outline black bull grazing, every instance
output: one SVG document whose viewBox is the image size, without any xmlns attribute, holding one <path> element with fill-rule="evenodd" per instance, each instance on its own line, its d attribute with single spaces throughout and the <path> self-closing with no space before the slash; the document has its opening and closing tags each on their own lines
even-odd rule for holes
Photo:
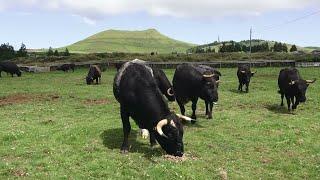
<svg viewBox="0 0 320 180">
<path fill-rule="evenodd" d="M 18 77 L 20 77 L 22 73 L 21 72 L 19 69 L 19 68 L 15 63 L 9 62 L 0 62 L 0 78 L 1 76 L 1 72 L 3 71 L 11 74 L 12 78 L 15 73 Z"/>
<path fill-rule="evenodd" d="M 115 97 L 120 104 L 120 111 L 123 127 L 124 138 L 121 148 L 121 152 L 126 153 L 129 149 L 128 138 L 131 128 L 129 117 L 132 117 L 138 126 L 143 129 L 147 129 L 150 134 L 150 142 L 151 146 L 155 145 L 157 140 L 160 145 L 169 155 L 182 156 L 184 151 L 183 140 L 183 127 L 181 122 L 181 118 L 187 119 L 186 117 L 177 115 L 171 112 L 170 111 L 167 104 L 164 99 L 149 68 L 142 64 L 129 62 L 124 64 L 115 77 L 113 90 Z"/>
<path fill-rule="evenodd" d="M 251 78 L 252 77 L 253 77 L 256 72 L 251 72 L 250 67 L 246 65 L 240 65 L 238 68 L 237 75 L 239 83 L 238 89 L 239 91 L 243 91 L 243 85 L 246 85 L 246 91 L 248 94 L 249 90 L 249 86 Z"/>
<path fill-rule="evenodd" d="M 89 85 L 93 83 L 95 79 L 97 85 L 98 83 L 99 85 L 99 80 L 101 83 L 101 71 L 99 67 L 95 65 L 91 65 L 89 69 L 88 75 L 87 75 L 86 79 L 86 83 Z"/>
<path fill-rule="evenodd" d="M 305 95 L 309 84 L 313 83 L 317 80 L 316 79 L 312 80 L 303 80 L 300 75 L 298 70 L 294 68 L 285 68 L 280 71 L 278 79 L 278 85 L 280 89 L 279 92 L 281 95 L 281 106 L 285 105 L 284 104 L 283 101 L 284 95 L 286 98 L 289 112 L 290 111 L 292 107 L 292 110 L 296 109 L 300 102 L 301 103 L 302 103 L 306 101 L 306 97 Z"/>
<path fill-rule="evenodd" d="M 218 101 L 218 93 L 217 88 L 218 88 L 220 72 L 217 71 L 207 66 L 198 66 L 186 64 L 182 64 L 177 67 L 173 79 L 173 87 L 176 99 L 179 105 L 182 115 L 185 115 L 185 110 L 184 106 L 187 102 L 192 101 L 192 107 L 193 113 L 191 117 L 193 119 L 197 119 L 195 114 L 198 98 L 204 99 L 206 106 L 206 114 L 210 120 L 212 117 L 212 113 L 213 103 Z"/>
</svg>

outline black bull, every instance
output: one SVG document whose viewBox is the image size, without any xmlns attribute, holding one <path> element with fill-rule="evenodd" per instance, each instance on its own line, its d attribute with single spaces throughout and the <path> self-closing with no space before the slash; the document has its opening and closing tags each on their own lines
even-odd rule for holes
<svg viewBox="0 0 320 180">
<path fill-rule="evenodd" d="M 284 105 L 283 100 L 285 96 L 286 98 L 289 112 L 292 108 L 292 110 L 296 109 L 300 102 L 301 103 L 302 103 L 306 101 L 306 93 L 308 86 L 316 81 L 316 79 L 312 80 L 303 80 L 300 75 L 298 70 L 295 68 L 285 68 L 280 71 L 278 79 L 279 92 L 281 95 L 281 106 L 283 106 Z"/>
<path fill-rule="evenodd" d="M 140 128 L 147 129 L 150 133 L 150 142 L 152 146 L 158 141 L 162 148 L 169 154 L 177 156 L 182 156 L 184 151 L 183 140 L 183 128 L 180 119 L 181 117 L 187 120 L 187 118 L 173 114 L 169 109 L 167 103 L 165 102 L 153 76 L 148 67 L 142 64 L 129 62 L 129 64 L 125 64 L 126 68 L 123 70 L 120 69 L 115 77 L 114 84 L 114 95 L 120 104 L 120 111 L 123 127 L 124 139 L 120 150 L 125 153 L 129 150 L 128 138 L 131 128 L 129 120 L 130 116 Z"/>
<path fill-rule="evenodd" d="M 198 98 L 204 99 L 206 106 L 206 114 L 210 120 L 212 117 L 212 113 L 213 103 L 218 102 L 218 88 L 220 72 L 217 71 L 207 66 L 199 66 L 186 64 L 182 64 L 177 67 L 173 79 L 173 87 L 177 102 L 179 105 L 182 115 L 185 115 L 185 110 L 184 106 L 187 102 L 192 101 L 192 108 L 193 112 L 191 118 L 196 120 L 196 116 L 195 114 Z"/>
</svg>

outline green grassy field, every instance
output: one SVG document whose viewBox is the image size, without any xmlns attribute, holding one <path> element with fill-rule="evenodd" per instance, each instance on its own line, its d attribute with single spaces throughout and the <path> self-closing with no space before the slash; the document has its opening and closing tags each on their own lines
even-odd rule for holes
<svg viewBox="0 0 320 180">
<path fill-rule="evenodd" d="M 173 52 L 181 52 L 185 53 L 187 49 L 193 47 L 194 45 L 184 42 L 172 39 L 160 33 L 154 29 L 150 29 L 142 31 L 130 31 L 110 30 L 104 31 L 91 36 L 85 39 L 66 47 L 72 52 L 83 53 L 113 52 L 136 53 L 146 53 L 150 54 L 151 52 L 166 53 L 170 54 Z M 65 50 L 62 47 L 61 50 Z"/>
<path fill-rule="evenodd" d="M 277 76 L 280 68 L 259 68 L 257 74 L 252 80 L 249 94 L 237 93 L 236 69 L 220 69 L 223 75 L 219 91 L 219 104 L 214 107 L 214 120 L 205 120 L 204 111 L 204 101 L 199 101 L 197 114 L 199 119 L 195 125 L 186 124 L 184 128 L 185 132 L 184 138 L 186 161 L 176 162 L 164 158 L 164 153 L 159 146 L 153 149 L 149 147 L 149 141 L 142 139 L 138 134 L 138 127 L 131 120 L 133 129 L 130 138 L 131 149 L 129 154 L 121 155 L 119 149 L 122 142 L 122 128 L 119 112 L 119 105 L 113 97 L 112 86 L 115 70 L 108 70 L 103 73 L 102 84 L 98 85 L 87 86 L 83 79 L 86 73 L 84 69 L 78 70 L 74 73 L 53 72 L 40 74 L 30 74 L 26 73 L 20 78 L 14 78 L 4 75 L 0 80 L 0 179 L 9 179 L 21 176 L 32 179 L 86 179 L 90 178 L 127 179 L 223 179 L 226 175 L 231 179 L 320 179 L 320 167 L 320 99 L 319 95 L 320 83 L 317 82 L 309 87 L 307 95 L 307 103 L 300 105 L 294 113 L 288 113 L 285 107 L 280 107 L 280 97 L 277 93 Z M 309 79 L 320 76 L 320 69 L 299 69 L 303 77 Z M 178 113 L 178 107 L 176 103 L 170 103 L 171 109 Z M 171 80 L 174 70 L 166 70 L 167 74 Z M 191 115 L 189 103 L 186 114 Z"/>
</svg>

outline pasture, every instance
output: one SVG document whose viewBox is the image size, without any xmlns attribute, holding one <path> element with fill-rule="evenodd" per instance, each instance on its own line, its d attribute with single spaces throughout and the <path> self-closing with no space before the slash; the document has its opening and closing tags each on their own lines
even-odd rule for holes
<svg viewBox="0 0 320 180">
<path fill-rule="evenodd" d="M 112 86 L 115 70 L 109 68 L 102 76 L 102 85 L 86 86 L 84 79 L 87 69 L 78 69 L 73 73 L 54 72 L 38 74 L 24 73 L 21 78 L 12 78 L 4 74 L 0 81 L 0 179 L 23 177 L 34 179 L 85 179 L 89 178 L 128 179 L 223 179 L 227 176 L 232 179 L 320 179 L 320 81 L 310 86 L 307 93 L 307 102 L 298 106 L 297 110 L 293 113 L 288 113 L 286 107 L 280 107 L 280 96 L 277 92 L 277 78 L 280 68 L 257 68 L 257 73 L 252 79 L 249 94 L 237 92 L 238 83 L 236 77 L 236 68 L 220 69 L 222 75 L 219 90 L 219 103 L 214 107 L 212 120 L 205 119 L 204 112 L 204 102 L 199 100 L 197 113 L 198 121 L 195 125 L 185 124 L 184 142 L 186 157 L 184 161 L 177 161 L 169 160 L 164 157 L 164 152 L 159 145 L 155 148 L 149 148 L 149 140 L 142 139 L 139 135 L 137 126 L 131 121 L 132 129 L 130 139 L 131 148 L 129 154 L 125 155 L 121 154 L 119 149 L 122 142 L 122 126 L 119 113 L 119 105 L 113 96 Z M 301 76 L 306 79 L 320 78 L 320 69 L 312 68 L 300 69 Z M 170 103 L 171 110 L 180 113 L 176 103 Z M 175 70 L 166 70 L 168 76 L 171 81 Z M 191 115 L 190 102 L 187 107 L 187 115 Z"/>
</svg>

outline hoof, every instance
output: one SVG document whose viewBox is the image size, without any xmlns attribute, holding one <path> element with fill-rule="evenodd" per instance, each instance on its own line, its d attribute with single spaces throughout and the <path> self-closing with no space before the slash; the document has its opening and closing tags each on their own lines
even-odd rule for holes
<svg viewBox="0 0 320 180">
<path fill-rule="evenodd" d="M 129 151 L 126 149 L 122 149 L 121 151 L 120 149 L 121 154 L 128 154 Z"/>
</svg>

